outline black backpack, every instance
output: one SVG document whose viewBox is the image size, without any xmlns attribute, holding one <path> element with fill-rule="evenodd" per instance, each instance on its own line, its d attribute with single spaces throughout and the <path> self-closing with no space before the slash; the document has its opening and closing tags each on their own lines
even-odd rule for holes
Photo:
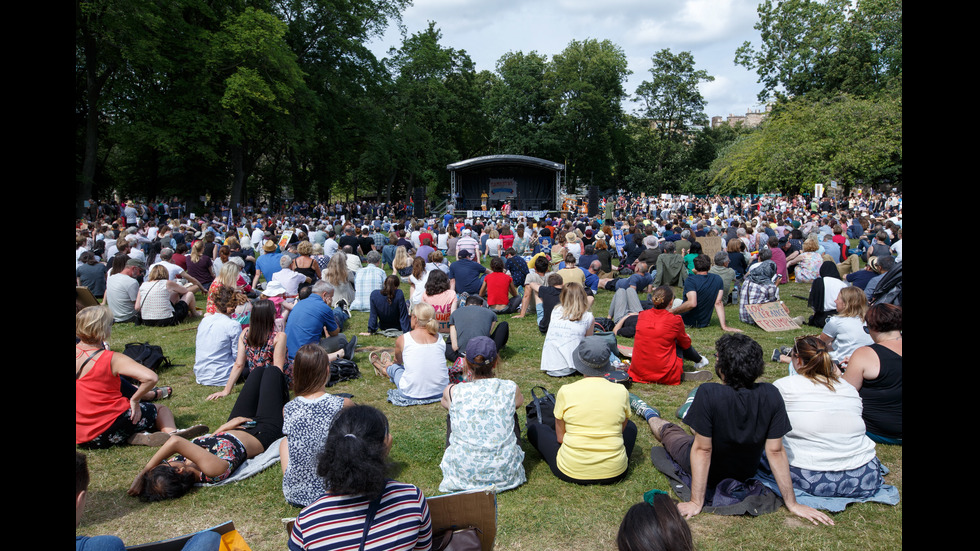
<svg viewBox="0 0 980 551">
<path fill-rule="evenodd" d="M 164 356 L 162 348 L 156 345 L 151 345 L 147 342 L 142 343 L 128 343 L 122 353 L 155 372 L 162 368 L 167 368 L 173 365 L 170 359 Z"/>
<path fill-rule="evenodd" d="M 343 358 L 332 361 L 330 365 L 330 378 L 326 387 L 331 387 L 337 383 L 360 378 L 360 374 L 358 366 L 353 360 Z"/>
</svg>

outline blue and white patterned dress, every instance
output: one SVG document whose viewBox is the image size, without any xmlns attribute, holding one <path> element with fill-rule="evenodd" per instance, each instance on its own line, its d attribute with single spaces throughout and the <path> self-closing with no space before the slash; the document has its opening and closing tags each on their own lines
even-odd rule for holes
<svg viewBox="0 0 980 551">
<path fill-rule="evenodd" d="M 343 398 L 329 394 L 312 400 L 302 397 L 298 397 L 287 403 L 284 409 L 284 418 L 283 433 L 287 436 L 288 446 L 288 465 L 283 477 L 283 492 L 287 502 L 304 507 L 312 503 L 325 494 L 323 479 L 316 475 L 318 453 L 322 451 L 325 440 L 335 418 L 342 408 L 344 403 Z"/>
<path fill-rule="evenodd" d="M 458 491 L 479 488 L 494 484 L 499 492 L 514 488 L 527 481 L 523 465 L 524 453 L 518 444 L 514 430 L 517 385 L 513 381 L 491 378 L 456 385 L 452 389 L 452 400 L 449 410 L 452 430 L 447 448 L 441 463 L 443 479 L 438 489 L 443 492 Z"/>
</svg>

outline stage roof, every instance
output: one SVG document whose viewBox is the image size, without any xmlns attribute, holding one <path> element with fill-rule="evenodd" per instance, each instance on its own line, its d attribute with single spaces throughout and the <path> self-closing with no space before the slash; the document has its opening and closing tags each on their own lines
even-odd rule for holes
<svg viewBox="0 0 980 551">
<path fill-rule="evenodd" d="M 474 168 L 485 165 L 500 164 L 523 165 L 552 170 L 564 170 L 565 166 L 562 164 L 538 158 L 520 155 L 490 155 L 465 160 L 447 165 L 447 170 L 453 171 L 463 169 Z"/>
</svg>

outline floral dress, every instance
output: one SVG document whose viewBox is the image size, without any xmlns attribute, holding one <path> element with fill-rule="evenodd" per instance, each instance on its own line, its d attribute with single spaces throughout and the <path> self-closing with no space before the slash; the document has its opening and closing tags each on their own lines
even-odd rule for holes
<svg viewBox="0 0 980 551">
<path fill-rule="evenodd" d="M 822 256 L 815 252 L 805 252 L 800 254 L 805 258 L 798 264 L 796 271 L 796 281 L 799 283 L 808 282 L 812 282 L 815 278 L 819 276 L 819 271 L 823 261 Z"/>
<path fill-rule="evenodd" d="M 221 474 L 213 477 L 201 473 L 201 482 L 207 484 L 217 483 L 231 476 L 248 458 L 245 446 L 238 438 L 228 433 L 220 432 L 212 435 L 206 435 L 194 438 L 192 442 L 217 457 L 226 461 L 229 465 L 227 470 Z M 174 457 L 174 461 L 187 461 L 184 456 L 178 454 Z"/>
<path fill-rule="evenodd" d="M 268 366 L 273 364 L 274 356 L 275 342 L 278 332 L 272 330 L 266 343 L 259 347 L 253 347 L 246 345 L 245 353 L 246 355 L 246 375 L 252 372 L 256 368 Z M 292 386 L 292 364 L 287 356 L 286 364 L 282 370 L 286 376 L 288 384 Z"/>
<path fill-rule="evenodd" d="M 449 410 L 451 425 L 449 444 L 440 465 L 444 476 L 438 490 L 448 492 L 480 488 L 493 484 L 498 491 L 512 489 L 524 483 L 526 478 L 522 463 L 525 455 L 517 442 L 514 427 L 517 385 L 513 381 L 491 378 L 455 385 L 451 390 L 452 401 Z"/>
</svg>

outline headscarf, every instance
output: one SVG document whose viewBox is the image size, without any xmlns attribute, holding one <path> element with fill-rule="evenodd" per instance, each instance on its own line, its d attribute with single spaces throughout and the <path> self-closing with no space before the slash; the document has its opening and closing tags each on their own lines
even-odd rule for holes
<svg viewBox="0 0 980 551">
<path fill-rule="evenodd" d="M 819 277 L 831 277 L 840 280 L 842 279 L 840 275 L 839 271 L 835 263 L 831 261 L 824 261 L 819 270 Z"/>
<path fill-rule="evenodd" d="M 773 278 L 776 274 L 778 270 L 776 264 L 771 260 L 765 260 L 749 270 L 748 271 L 745 276 L 749 281 L 759 285 L 773 285 Z"/>
</svg>

